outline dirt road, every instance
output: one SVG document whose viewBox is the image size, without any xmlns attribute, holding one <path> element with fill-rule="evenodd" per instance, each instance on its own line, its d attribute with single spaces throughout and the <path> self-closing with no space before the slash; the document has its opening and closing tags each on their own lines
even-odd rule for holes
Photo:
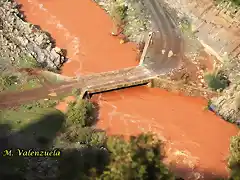
<svg viewBox="0 0 240 180">
<path fill-rule="evenodd" d="M 158 74 L 162 74 L 167 73 L 173 69 L 178 67 L 182 58 L 184 54 L 183 49 L 183 41 L 181 37 L 181 33 L 178 26 L 176 19 L 167 12 L 163 5 L 158 2 L 160 1 L 154 0 L 145 1 L 150 13 L 151 12 L 153 20 L 153 24 L 155 25 L 153 41 L 153 45 L 150 48 L 148 56 L 151 57 L 145 61 L 146 67 Z"/>
</svg>

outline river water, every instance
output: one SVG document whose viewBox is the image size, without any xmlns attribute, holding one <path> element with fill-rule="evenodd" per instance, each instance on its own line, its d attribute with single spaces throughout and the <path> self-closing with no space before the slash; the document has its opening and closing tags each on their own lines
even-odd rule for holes
<svg viewBox="0 0 240 180">
<path fill-rule="evenodd" d="M 204 172 L 205 179 L 210 179 L 214 174 L 227 176 L 226 163 L 230 137 L 237 133 L 237 128 L 215 116 L 214 114 L 205 110 L 207 103 L 204 99 L 200 98 L 188 97 L 172 93 L 159 89 L 152 89 L 145 87 L 137 87 L 96 95 L 92 98 L 99 103 L 100 109 L 97 127 L 101 128 L 107 131 L 110 135 L 115 134 L 128 136 L 150 131 L 158 134 L 166 142 L 168 161 L 173 160 L 175 164 L 178 164 L 176 171 L 190 177 L 190 179 L 194 179 L 193 176 L 198 174 L 192 172 Z M 67 50 L 69 60 L 63 67 L 62 74 L 69 76 L 81 75 L 118 69 L 137 65 L 136 58 L 136 47 L 134 43 L 120 44 L 118 38 L 110 36 L 113 25 L 109 16 L 91 0 L 70 0 L 50 0 L 17 0 L 23 5 L 22 9 L 29 22 L 38 25 L 44 30 L 50 33 L 55 40 L 57 46 Z"/>
</svg>

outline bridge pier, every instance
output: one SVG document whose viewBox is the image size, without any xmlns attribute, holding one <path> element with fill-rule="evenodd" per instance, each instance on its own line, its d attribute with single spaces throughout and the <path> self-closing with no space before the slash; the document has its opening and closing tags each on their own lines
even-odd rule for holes
<svg viewBox="0 0 240 180">
<path fill-rule="evenodd" d="M 91 98 L 91 94 L 85 89 L 83 90 L 82 90 L 79 96 L 80 99 L 90 99 Z"/>
<path fill-rule="evenodd" d="M 85 98 L 83 97 L 86 96 L 87 92 L 85 89 L 83 89 L 80 94 L 79 97 L 81 99 Z"/>
<path fill-rule="evenodd" d="M 148 84 L 147 82 L 147 86 L 150 88 L 153 88 L 154 84 L 154 80 L 150 80 Z"/>
</svg>

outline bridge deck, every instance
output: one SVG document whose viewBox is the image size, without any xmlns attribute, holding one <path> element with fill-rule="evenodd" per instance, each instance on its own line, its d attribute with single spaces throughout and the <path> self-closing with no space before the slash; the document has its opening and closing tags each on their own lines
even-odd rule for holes
<svg viewBox="0 0 240 180">
<path fill-rule="evenodd" d="M 126 87 L 142 84 L 149 82 L 150 80 L 156 78 L 155 74 L 151 72 L 143 67 L 132 67 L 134 68 L 129 68 L 123 69 L 116 71 L 107 72 L 103 74 L 98 74 L 97 77 L 92 76 L 84 77 L 85 85 L 85 90 L 89 92 L 90 93 L 94 93 L 106 91 Z"/>
</svg>

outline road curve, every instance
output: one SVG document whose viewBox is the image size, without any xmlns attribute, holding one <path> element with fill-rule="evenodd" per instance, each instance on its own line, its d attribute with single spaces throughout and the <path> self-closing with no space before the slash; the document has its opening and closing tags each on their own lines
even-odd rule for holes
<svg viewBox="0 0 240 180">
<path fill-rule="evenodd" d="M 153 24 L 155 25 L 154 34 L 153 44 L 150 48 L 150 53 L 146 55 L 150 57 L 145 60 L 144 65 L 151 75 L 154 73 L 155 75 L 166 73 L 172 69 L 177 67 L 182 57 L 183 51 L 183 44 L 181 39 L 181 35 L 177 27 L 177 23 L 157 0 L 146 0 L 146 5 L 150 12 L 153 19 Z M 0 108 L 5 108 L 21 104 L 28 103 L 26 102 L 42 99 L 48 97 L 50 93 L 54 91 L 57 94 L 62 94 L 67 93 L 72 91 L 72 89 L 77 87 L 78 83 L 75 81 L 73 82 L 67 82 L 63 84 L 56 84 L 51 86 L 34 89 L 21 92 L 6 92 L 0 93 Z M 168 51 L 172 51 L 174 55 L 168 58 Z M 164 49 L 165 53 L 162 53 Z"/>
<path fill-rule="evenodd" d="M 154 71 L 157 74 L 163 74 L 167 73 L 173 69 L 178 67 L 183 56 L 184 51 L 183 46 L 183 42 L 179 28 L 176 19 L 172 16 L 170 14 L 165 8 L 163 3 L 157 0 L 146 0 L 145 3 L 151 14 L 153 22 L 154 27 L 154 31 L 153 44 L 150 48 L 149 56 L 150 58 L 145 61 L 146 67 L 150 70 Z M 171 58 L 169 52 L 171 51 L 173 53 Z"/>
</svg>

